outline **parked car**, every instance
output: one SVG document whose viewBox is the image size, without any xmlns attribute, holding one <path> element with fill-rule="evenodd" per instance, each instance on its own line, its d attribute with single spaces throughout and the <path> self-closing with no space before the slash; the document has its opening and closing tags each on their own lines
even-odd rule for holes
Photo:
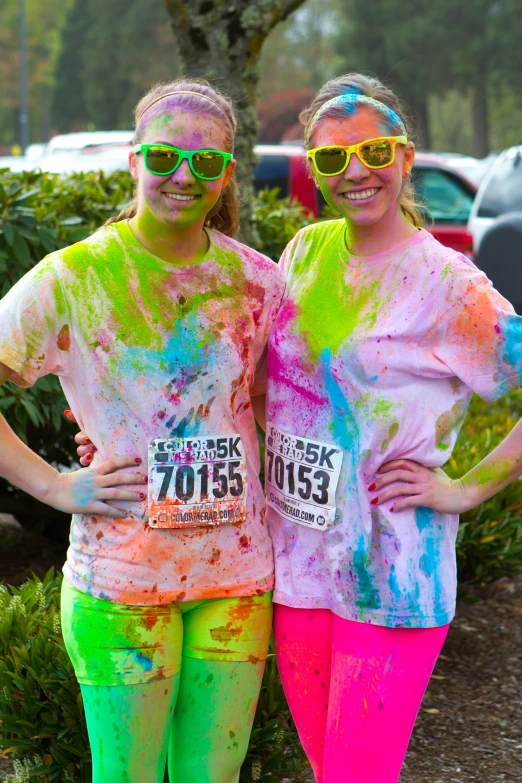
<svg viewBox="0 0 522 783">
<path fill-rule="evenodd" d="M 414 187 L 426 207 L 426 228 L 443 244 L 472 257 L 473 251 L 472 237 L 467 228 L 467 223 L 476 192 L 476 186 L 460 173 L 432 154 L 417 154 L 412 174 Z M 320 213 L 325 202 L 309 175 L 304 147 L 296 145 L 256 145 L 256 151 L 261 159 L 253 177 L 256 191 L 266 188 L 279 187 L 281 197 L 291 196 L 300 201 L 316 218 Z"/>
<path fill-rule="evenodd" d="M 477 191 L 477 187 L 459 172 L 444 162 L 439 160 L 436 155 L 418 153 L 415 159 L 415 164 L 412 170 L 412 179 L 416 193 L 425 206 L 426 227 L 441 244 L 452 248 L 472 258 L 474 253 L 473 238 L 467 225 Z"/>
<path fill-rule="evenodd" d="M 59 134 L 51 138 L 45 148 L 44 157 L 60 154 L 87 152 L 91 149 L 91 151 L 102 146 L 112 146 L 117 147 L 123 145 L 130 145 L 132 141 L 134 133 L 131 129 L 121 131 L 94 131 Z"/>
<path fill-rule="evenodd" d="M 468 227 L 473 237 L 475 249 L 478 250 L 485 233 L 499 216 L 512 212 L 522 212 L 522 145 L 517 145 L 506 150 L 498 157 L 485 177 L 479 188 L 475 202 L 469 218 Z"/>
</svg>

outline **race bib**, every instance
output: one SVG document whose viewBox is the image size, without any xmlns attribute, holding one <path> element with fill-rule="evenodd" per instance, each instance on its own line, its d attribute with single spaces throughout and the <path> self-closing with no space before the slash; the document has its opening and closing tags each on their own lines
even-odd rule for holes
<svg viewBox="0 0 522 783">
<path fill-rule="evenodd" d="M 266 434 L 266 451 L 265 474 L 267 504 L 275 509 L 285 518 L 314 529 L 325 530 L 333 524 L 335 519 L 335 496 L 340 474 L 343 456 L 342 449 L 329 444 L 284 433 L 272 424 L 268 422 Z"/>
<path fill-rule="evenodd" d="M 247 475 L 245 453 L 240 436 L 236 434 L 152 440 L 149 445 L 148 473 L 149 491 L 149 525 L 154 528 L 175 528 L 196 527 L 243 522 L 246 518 Z"/>
</svg>

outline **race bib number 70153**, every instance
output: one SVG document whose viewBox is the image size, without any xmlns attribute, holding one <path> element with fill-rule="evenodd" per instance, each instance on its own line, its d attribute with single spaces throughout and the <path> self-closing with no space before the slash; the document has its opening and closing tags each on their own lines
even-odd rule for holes
<svg viewBox="0 0 522 783">
<path fill-rule="evenodd" d="M 343 458 L 343 451 L 338 447 L 322 442 L 284 433 L 272 424 L 268 423 L 266 433 L 266 452 L 265 475 L 267 504 L 274 508 L 285 518 L 315 529 L 324 530 L 331 526 L 335 519 L 335 496 Z"/>
<path fill-rule="evenodd" d="M 246 515 L 247 469 L 244 448 L 240 436 L 235 434 L 152 440 L 149 445 L 148 475 L 149 515 L 149 526 L 161 528 L 183 528 L 244 522 Z"/>
</svg>

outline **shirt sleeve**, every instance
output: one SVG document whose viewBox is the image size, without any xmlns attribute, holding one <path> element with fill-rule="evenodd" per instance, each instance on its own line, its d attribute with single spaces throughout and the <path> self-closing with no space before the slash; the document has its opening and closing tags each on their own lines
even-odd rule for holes
<svg viewBox="0 0 522 783">
<path fill-rule="evenodd" d="M 266 359 L 267 353 L 267 343 L 269 334 L 278 312 L 282 299 L 284 288 L 284 283 L 279 266 L 271 262 L 270 270 L 261 288 L 263 292 L 261 297 L 257 297 L 258 303 L 257 310 L 254 314 L 256 325 L 256 334 L 251 346 L 255 363 L 255 372 L 253 382 L 250 388 L 250 397 L 266 394 L 267 363 Z M 254 286 L 259 290 L 259 285 Z"/>
<path fill-rule="evenodd" d="M 421 374 L 459 378 L 474 392 L 487 401 L 497 400 L 511 389 L 522 384 L 522 318 L 515 313 L 511 304 L 496 291 L 486 276 L 482 275 L 480 281 L 470 288 L 438 319 L 438 323 L 426 334 L 419 344 L 417 353 Z"/>
<path fill-rule="evenodd" d="M 52 257 L 48 256 L 15 284 L 0 302 L 0 361 L 14 371 L 13 381 L 25 386 L 32 386 L 40 377 L 52 373 L 60 376 L 64 373 L 66 356 L 70 346 L 70 330 L 65 299 L 54 268 Z"/>
</svg>

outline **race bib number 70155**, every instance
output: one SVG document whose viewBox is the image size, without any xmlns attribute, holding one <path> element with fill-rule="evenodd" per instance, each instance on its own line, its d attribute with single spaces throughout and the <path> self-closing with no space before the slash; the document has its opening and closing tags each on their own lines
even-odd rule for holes
<svg viewBox="0 0 522 783">
<path fill-rule="evenodd" d="M 335 496 L 343 458 L 342 450 L 338 447 L 318 441 L 284 433 L 272 424 L 268 422 L 266 433 L 266 451 L 265 474 L 267 504 L 274 508 L 285 518 L 315 529 L 324 530 L 331 526 L 335 519 Z"/>
<path fill-rule="evenodd" d="M 235 434 L 152 440 L 149 445 L 148 475 L 149 515 L 149 526 L 161 528 L 183 528 L 244 522 L 246 515 L 247 469 L 244 448 L 240 436 Z"/>
</svg>

